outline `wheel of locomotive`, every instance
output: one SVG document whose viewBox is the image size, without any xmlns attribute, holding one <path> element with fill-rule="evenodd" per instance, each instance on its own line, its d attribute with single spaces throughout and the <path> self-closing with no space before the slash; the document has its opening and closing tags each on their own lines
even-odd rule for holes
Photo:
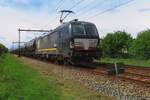
<svg viewBox="0 0 150 100">
<path fill-rule="evenodd" d="M 64 58 L 63 62 L 64 60 L 64 65 L 70 65 L 69 59 L 68 58 Z"/>
<path fill-rule="evenodd" d="M 64 63 L 63 57 L 61 56 L 56 56 L 55 61 L 56 64 L 63 65 Z"/>
<path fill-rule="evenodd" d="M 89 58 L 89 57 L 85 60 L 89 63 L 92 63 L 93 62 L 93 58 Z"/>
<path fill-rule="evenodd" d="M 62 60 L 56 60 L 56 62 L 54 63 L 61 65 L 65 64 L 64 63 L 64 61 Z"/>
</svg>

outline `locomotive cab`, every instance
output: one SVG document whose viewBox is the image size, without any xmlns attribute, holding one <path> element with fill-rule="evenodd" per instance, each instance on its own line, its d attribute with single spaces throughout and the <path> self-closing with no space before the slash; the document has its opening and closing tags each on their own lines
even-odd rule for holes
<svg viewBox="0 0 150 100">
<path fill-rule="evenodd" d="M 96 27 L 93 23 L 83 22 L 77 21 L 75 21 L 71 23 L 71 34 L 70 49 L 72 49 L 72 60 L 75 62 L 81 61 L 92 62 L 93 58 L 96 58 L 100 56 L 100 50 L 98 50 L 99 38 L 98 32 Z"/>
</svg>

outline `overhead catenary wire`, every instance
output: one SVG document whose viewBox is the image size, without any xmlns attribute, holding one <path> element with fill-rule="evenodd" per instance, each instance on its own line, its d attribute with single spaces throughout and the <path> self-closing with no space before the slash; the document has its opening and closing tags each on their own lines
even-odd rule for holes
<svg viewBox="0 0 150 100">
<path fill-rule="evenodd" d="M 96 0 L 91 0 L 91 1 L 86 4 L 88 5 L 86 5 L 81 8 L 77 9 L 77 11 L 75 12 L 77 12 L 74 19 L 78 17 L 79 15 L 80 17 L 80 14 L 84 15 L 84 17 L 87 12 L 84 12 L 85 8 L 88 12 L 90 11 L 102 4 L 104 4 L 102 3 L 106 1 L 107 0 L 103 0 L 99 2 L 100 1 L 96 2 Z M 95 1 L 96 3 L 97 4 L 94 3 Z M 92 5 L 93 4 L 95 5 Z"/>
<path fill-rule="evenodd" d="M 94 0 L 90 2 L 86 5 L 78 10 L 77 11 L 78 13 L 83 11 L 80 9 L 85 9 L 90 6 L 94 1 L 95 3 L 95 0 Z"/>
<path fill-rule="evenodd" d="M 74 9 L 76 7 L 84 1 L 86 0 L 79 0 L 78 2 L 68 9 L 70 10 Z"/>
<path fill-rule="evenodd" d="M 130 3 L 131 2 L 135 0 L 129 0 L 129 1 L 122 3 L 113 7 L 107 9 L 92 16 L 86 19 L 87 20 L 94 18 L 105 13 L 113 10 L 120 7 Z"/>
<path fill-rule="evenodd" d="M 76 7 L 84 1 L 86 0 L 80 0 L 71 7 L 68 9 L 70 10 L 74 9 Z M 62 5 L 61 1 L 62 2 L 65 0 L 60 0 L 59 3 L 59 4 L 61 4 L 61 5 L 58 6 L 56 9 L 57 11 L 60 7 L 61 6 Z M 58 17 L 57 15 L 52 21 L 55 21 Z"/>
<path fill-rule="evenodd" d="M 60 0 L 57 5 L 59 6 L 56 7 L 56 11 L 58 11 L 58 10 L 62 5 L 64 0 Z"/>
<path fill-rule="evenodd" d="M 55 9 L 54 7 L 54 11 L 58 11 L 58 10 L 63 4 L 65 0 L 61 0 L 59 1 L 58 1 L 57 5 L 58 5 Z M 51 19 L 51 23 L 58 19 L 59 16 L 57 14 L 57 16 Z M 48 24 L 44 25 L 46 26 L 50 25 Z M 54 14 L 54 12 L 50 13 L 53 14 Z"/>
<path fill-rule="evenodd" d="M 85 0 L 79 0 L 78 2 L 73 5 L 73 6 L 66 10 L 70 11 L 76 7 L 84 1 Z M 63 20 L 71 13 L 67 13 L 63 19 L 61 20 Z M 72 13 L 74 13 L 73 11 Z M 60 12 L 61 12 L 61 11 L 60 10 Z M 56 16 L 56 18 L 57 18 L 57 17 Z"/>
<path fill-rule="evenodd" d="M 81 14 L 85 14 L 84 15 L 88 13 L 90 11 L 91 11 L 96 8 L 102 4 L 104 4 L 102 3 L 107 1 L 108 0 L 104 0 L 100 2 L 99 2 L 95 5 L 89 8 L 88 7 L 88 11 Z M 77 13 L 82 12 L 82 10 L 81 10 Z"/>
<path fill-rule="evenodd" d="M 68 9 L 69 10 L 71 11 L 73 9 L 79 5 L 84 1 L 86 0 L 79 0 L 78 2 L 73 5 L 73 6 Z M 66 16 L 68 16 L 70 14 L 68 13 Z M 64 18 L 66 18 L 65 16 Z M 74 12 L 73 11 L 73 13 L 74 13 Z"/>
</svg>

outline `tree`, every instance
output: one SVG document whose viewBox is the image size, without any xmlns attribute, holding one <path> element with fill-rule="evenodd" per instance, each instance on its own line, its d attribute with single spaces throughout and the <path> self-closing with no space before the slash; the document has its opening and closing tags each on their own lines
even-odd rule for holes
<svg viewBox="0 0 150 100">
<path fill-rule="evenodd" d="M 4 45 L 0 43 L 0 55 L 2 55 L 4 53 L 8 52 L 8 50 Z"/>
<path fill-rule="evenodd" d="M 124 31 L 118 31 L 116 32 L 107 34 L 107 35 L 103 40 L 102 38 L 101 44 L 100 44 L 103 51 L 103 55 L 105 56 L 114 57 L 124 57 L 128 52 L 129 47 L 130 47 L 132 42 L 132 38 L 129 34 Z"/>
<path fill-rule="evenodd" d="M 150 29 L 143 31 L 139 33 L 137 37 L 134 41 L 131 48 L 130 49 L 131 53 L 138 58 L 142 58 L 149 59 L 150 57 Z"/>
</svg>

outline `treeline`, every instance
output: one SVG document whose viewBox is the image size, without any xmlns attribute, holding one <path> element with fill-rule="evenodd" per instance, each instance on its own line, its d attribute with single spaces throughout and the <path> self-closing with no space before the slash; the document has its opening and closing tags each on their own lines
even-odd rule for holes
<svg viewBox="0 0 150 100">
<path fill-rule="evenodd" d="M 0 57 L 3 53 L 7 53 L 8 52 L 8 48 L 7 48 L 2 44 L 0 42 Z"/>
<path fill-rule="evenodd" d="M 131 58 L 146 59 L 150 59 L 150 29 L 143 31 L 139 33 L 138 34 L 138 35 L 135 39 L 128 33 L 124 31 L 119 31 L 111 33 L 108 33 L 101 41 L 100 47 L 103 52 L 102 53 L 103 57 L 120 58 Z"/>
</svg>

